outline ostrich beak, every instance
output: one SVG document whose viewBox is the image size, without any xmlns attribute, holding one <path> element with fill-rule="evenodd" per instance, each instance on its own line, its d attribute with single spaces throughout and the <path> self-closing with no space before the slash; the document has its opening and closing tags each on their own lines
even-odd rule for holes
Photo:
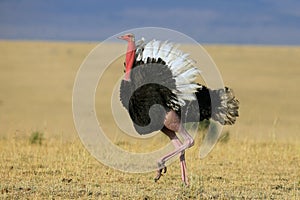
<svg viewBox="0 0 300 200">
<path fill-rule="evenodd" d="M 116 38 L 123 40 L 125 40 L 124 35 L 120 36 L 119 36 Z"/>
</svg>

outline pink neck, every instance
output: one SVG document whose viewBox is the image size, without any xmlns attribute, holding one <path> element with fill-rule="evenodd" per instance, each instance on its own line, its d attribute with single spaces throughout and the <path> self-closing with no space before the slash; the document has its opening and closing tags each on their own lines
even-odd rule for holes
<svg viewBox="0 0 300 200">
<path fill-rule="evenodd" d="M 130 72 L 132 68 L 135 58 L 135 51 L 136 49 L 135 42 L 131 40 L 128 41 L 128 45 L 127 49 L 125 62 L 126 64 L 126 69 L 125 80 L 129 81 L 130 79 Z"/>
</svg>

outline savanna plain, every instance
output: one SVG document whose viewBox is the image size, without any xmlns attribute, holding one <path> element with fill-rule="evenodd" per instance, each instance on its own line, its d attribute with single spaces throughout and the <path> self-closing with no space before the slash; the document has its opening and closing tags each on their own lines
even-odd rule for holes
<svg viewBox="0 0 300 200">
<path fill-rule="evenodd" d="M 203 45 L 218 67 L 225 84 L 233 88 L 240 103 L 240 116 L 234 126 L 224 127 L 222 137 L 211 153 L 204 159 L 199 159 L 199 148 L 206 130 L 201 128 L 195 139 L 195 146 L 186 151 L 188 174 L 190 185 L 185 187 L 181 182 L 179 161 L 176 160 L 168 166 L 168 170 L 157 183 L 154 182 L 155 172 L 141 173 L 127 173 L 105 166 L 91 155 L 78 136 L 73 120 L 72 105 L 72 91 L 77 72 L 84 59 L 97 44 L 93 43 L 26 41 L 0 41 L 0 199 L 176 199 L 300 199 L 300 105 L 299 101 L 300 97 L 300 46 Z M 128 151 L 137 152 L 151 151 L 169 143 L 168 139 L 163 134 L 157 134 L 148 140 L 137 141 L 122 133 L 114 121 L 111 108 L 111 92 L 122 75 L 124 55 L 117 55 L 99 82 L 95 96 L 95 106 L 99 123 L 104 131 L 114 144 Z M 114 55 L 117 48 L 126 51 L 125 43 L 105 45 L 107 55 Z M 196 47 L 191 45 L 183 45 L 184 51 L 190 51 L 196 55 Z M 100 68 L 104 58 L 99 57 Z"/>
</svg>

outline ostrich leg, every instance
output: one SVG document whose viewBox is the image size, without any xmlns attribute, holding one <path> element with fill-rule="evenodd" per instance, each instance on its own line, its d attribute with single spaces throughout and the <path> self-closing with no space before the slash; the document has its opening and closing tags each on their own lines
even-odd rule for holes
<svg viewBox="0 0 300 200">
<path fill-rule="evenodd" d="M 179 116 L 173 111 L 171 111 L 167 113 L 164 125 L 166 126 L 161 130 L 167 135 L 168 135 L 172 142 L 175 147 L 175 150 L 173 151 L 161 158 L 158 164 L 159 167 L 157 177 L 155 178 L 156 182 L 161 176 L 162 170 L 163 168 L 165 173 L 166 171 L 165 162 L 167 161 L 176 155 L 180 153 L 181 153 L 180 160 L 182 176 L 182 179 L 185 184 L 188 185 L 186 165 L 185 158 L 185 149 L 189 148 L 189 147 L 193 146 L 194 142 L 192 136 L 185 130 L 180 121 Z M 178 132 L 182 137 L 184 141 L 182 144 L 181 142 L 175 133 L 176 132 Z"/>
</svg>

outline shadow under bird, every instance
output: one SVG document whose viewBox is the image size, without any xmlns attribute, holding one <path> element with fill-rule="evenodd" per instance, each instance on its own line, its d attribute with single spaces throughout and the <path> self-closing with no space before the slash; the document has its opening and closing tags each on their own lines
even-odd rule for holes
<svg viewBox="0 0 300 200">
<path fill-rule="evenodd" d="M 171 152 L 159 159 L 157 174 L 154 181 L 159 180 L 166 168 L 165 163 L 173 157 L 179 154 L 181 168 L 182 180 L 188 186 L 187 170 L 185 158 L 185 150 L 195 144 L 193 138 L 182 125 L 188 122 L 198 122 L 211 119 L 223 125 L 230 125 L 234 124 L 238 115 L 239 102 L 235 97 L 233 91 L 227 87 L 215 90 L 210 89 L 205 86 L 195 82 L 200 73 L 199 69 L 194 66 L 194 61 L 190 58 L 188 54 L 182 52 L 173 43 L 154 40 L 146 43 L 143 39 L 136 42 L 134 35 L 129 33 L 119 37 L 119 39 L 127 40 L 128 44 L 125 61 L 125 75 L 120 87 L 120 99 L 123 105 L 129 113 L 135 129 L 141 135 L 148 134 L 159 130 L 171 139 L 175 149 Z M 178 138 L 177 134 L 181 135 L 182 141 Z"/>
</svg>

